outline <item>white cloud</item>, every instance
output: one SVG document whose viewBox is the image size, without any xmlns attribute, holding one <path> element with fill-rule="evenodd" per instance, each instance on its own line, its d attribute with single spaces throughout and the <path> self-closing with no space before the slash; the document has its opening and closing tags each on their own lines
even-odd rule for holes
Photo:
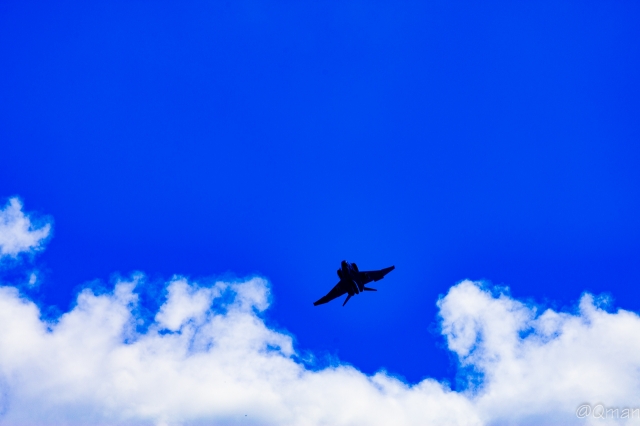
<svg viewBox="0 0 640 426">
<path fill-rule="evenodd" d="M 381 371 L 370 377 L 349 366 L 339 365 L 314 372 L 296 361 L 291 337 L 266 326 L 259 313 L 268 308 L 268 284 L 259 277 L 242 282 L 219 282 L 205 288 L 178 277 L 168 284 L 167 299 L 146 331 L 137 333 L 137 297 L 134 291 L 138 279 L 119 283 L 111 294 L 94 295 L 89 289 L 80 294 L 75 307 L 52 324 L 42 320 L 37 306 L 10 287 L 0 288 L 0 386 L 2 390 L 2 424 L 211 424 L 346 425 L 568 424 L 607 423 L 599 419 L 576 419 L 575 410 L 581 403 L 602 403 L 609 407 L 640 407 L 640 317 L 623 310 L 611 314 L 595 306 L 592 295 L 584 295 L 575 314 L 546 311 L 539 316 L 535 309 L 505 295 L 493 296 L 478 284 L 466 281 L 455 286 L 439 301 L 443 331 L 450 349 L 459 356 L 461 366 L 482 374 L 479 387 L 457 393 L 430 378 L 411 386 Z"/>
<path fill-rule="evenodd" d="M 134 290 L 142 276 L 118 283 L 112 293 L 97 295 L 87 289 L 79 294 L 76 307 L 53 322 L 43 321 L 38 307 L 12 287 L 0 287 L 0 423 L 8 425 L 151 424 L 367 425 L 422 425 L 625 424 L 625 419 L 618 419 L 576 418 L 576 408 L 585 403 L 619 411 L 602 412 L 603 417 L 625 416 L 624 408 L 640 408 L 640 316 L 627 311 L 608 312 L 598 307 L 602 303 L 586 293 L 574 312 L 537 311 L 535 307 L 516 300 L 504 293 L 495 295 L 478 283 L 462 281 L 438 301 L 442 327 L 449 348 L 459 359 L 462 378 L 474 377 L 468 390 L 457 392 L 430 378 L 411 386 L 382 371 L 370 377 L 350 366 L 340 364 L 315 371 L 298 362 L 291 336 L 268 327 L 260 315 L 269 307 L 269 286 L 263 278 L 201 286 L 178 276 L 167 284 L 167 298 L 144 331 L 139 331 L 138 298 Z M 634 421 L 640 423 L 640 409 Z"/>
<path fill-rule="evenodd" d="M 457 354 L 462 365 L 480 373 L 482 378 L 480 385 L 470 397 L 482 419 L 488 423 L 503 424 L 583 424 L 588 421 L 601 425 L 604 419 L 576 419 L 576 408 L 583 403 L 594 405 L 601 403 L 610 408 L 640 408 L 640 317 L 635 313 L 623 310 L 611 313 L 599 308 L 590 294 L 583 294 L 576 313 L 559 313 L 549 309 L 538 315 L 535 309 L 504 294 L 495 297 L 476 283 L 465 281 L 453 287 L 439 303 L 443 332 L 447 339 L 449 348 Z M 640 416 L 637 411 L 636 422 Z"/>
<path fill-rule="evenodd" d="M 22 205 L 19 199 L 14 197 L 10 199 L 4 209 L 0 211 L 0 258 L 7 257 L 17 257 L 19 254 L 27 252 L 32 253 L 42 248 L 42 245 L 50 233 L 51 227 L 50 223 L 46 223 L 38 227 L 33 224 L 29 216 L 25 215 L 22 210 Z"/>
<path fill-rule="evenodd" d="M 169 283 L 167 300 L 146 332 L 136 333 L 134 282 L 120 282 L 112 294 L 95 295 L 87 289 L 79 295 L 76 307 L 54 323 L 42 322 L 37 306 L 20 296 L 14 288 L 0 288 L 0 371 L 5 392 L 3 424 L 253 424 L 298 425 L 480 424 L 472 404 L 465 396 L 455 393 L 431 379 L 411 387 L 384 373 L 368 376 L 351 367 L 340 365 L 313 372 L 295 361 L 291 336 L 267 328 L 259 313 L 268 307 L 268 285 L 262 278 L 232 283 L 219 282 L 209 288 L 200 288 L 180 278 Z"/>
<path fill-rule="evenodd" d="M 111 293 L 96 295 L 87 289 L 78 295 L 76 307 L 53 322 L 43 320 L 36 304 L 21 295 L 15 287 L 0 287 L 0 424 L 12 425 L 147 424 L 372 425 L 451 425 L 626 424 L 625 416 L 635 416 L 631 423 L 640 424 L 640 316 L 622 309 L 611 313 L 601 307 L 609 302 L 584 293 L 574 312 L 544 311 L 480 284 L 463 280 L 438 301 L 442 333 L 459 362 L 460 379 L 468 381 L 468 389 L 457 392 L 430 378 L 412 386 L 382 371 L 370 377 L 350 366 L 339 364 L 323 369 L 311 369 L 299 361 L 290 335 L 270 328 L 260 316 L 269 306 L 269 285 L 261 278 L 203 286 L 179 277 L 167 283 L 167 298 L 143 332 L 137 328 L 143 323 L 134 289 L 143 276 L 136 276 L 128 282 L 119 282 Z M 41 249 L 51 230 L 49 222 L 37 227 L 23 211 L 20 201 L 13 197 L 0 213 L 0 258 L 12 258 Z M 580 405 L 590 404 L 579 413 L 589 415 L 584 419 L 575 417 Z M 29 275 L 30 287 L 39 282 L 35 271 Z"/>
</svg>

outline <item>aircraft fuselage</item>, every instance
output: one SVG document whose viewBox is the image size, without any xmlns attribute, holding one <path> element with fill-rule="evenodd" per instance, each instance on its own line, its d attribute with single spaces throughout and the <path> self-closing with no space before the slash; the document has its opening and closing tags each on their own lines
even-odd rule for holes
<svg viewBox="0 0 640 426">
<path fill-rule="evenodd" d="M 359 294 L 363 289 L 364 285 L 359 282 L 359 277 L 357 273 L 358 269 L 355 263 L 350 263 L 346 261 L 341 261 L 341 268 L 338 274 L 343 281 L 346 287 L 347 292 L 352 296 L 355 294 Z"/>
</svg>

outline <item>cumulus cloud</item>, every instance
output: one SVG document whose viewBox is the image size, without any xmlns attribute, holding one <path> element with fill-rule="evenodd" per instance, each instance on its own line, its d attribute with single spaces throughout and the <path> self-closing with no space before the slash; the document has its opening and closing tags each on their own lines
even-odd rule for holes
<svg viewBox="0 0 640 426">
<path fill-rule="evenodd" d="M 167 299 L 145 332 L 137 332 L 135 281 L 118 283 L 113 293 L 97 295 L 86 289 L 79 295 L 76 306 L 53 323 L 42 321 L 37 305 L 21 296 L 15 288 L 0 288 L 0 367 L 3 398 L 3 424 L 269 424 L 280 425 L 401 424 L 481 424 L 470 399 L 431 379 L 410 386 L 382 372 L 369 377 L 350 366 L 338 365 L 313 372 L 296 360 L 291 336 L 268 328 L 260 315 L 268 306 L 268 284 L 263 278 L 255 278 L 240 282 L 218 282 L 207 288 L 177 277 L 168 284 Z"/>
<path fill-rule="evenodd" d="M 19 199 L 15 197 L 10 199 L 4 209 L 0 210 L 0 259 L 4 257 L 10 257 L 14 258 L 23 253 L 32 253 L 41 249 L 44 242 L 50 234 L 51 228 L 51 223 L 45 223 L 40 226 L 36 226 L 32 221 L 29 216 L 22 211 L 22 205 Z"/>
<path fill-rule="evenodd" d="M 97 295 L 87 289 L 80 293 L 74 308 L 54 321 L 43 321 L 38 307 L 12 287 L 0 287 L 0 376 L 2 423 L 13 425 L 62 424 L 157 424 L 402 425 L 604 424 L 601 418 L 577 419 L 576 410 L 583 402 L 619 410 L 617 416 L 622 417 L 624 408 L 640 407 L 640 318 L 634 313 L 621 310 L 611 313 L 599 308 L 590 294 L 583 295 L 576 313 L 542 311 L 502 294 L 495 295 L 477 283 L 466 281 L 455 286 L 439 301 L 442 329 L 449 348 L 458 357 L 462 373 L 481 377 L 466 390 L 457 392 L 430 378 L 412 386 L 382 372 L 369 376 L 352 367 L 338 364 L 321 370 L 310 369 L 297 359 L 291 336 L 267 326 L 261 315 L 269 305 L 269 285 L 263 278 L 201 286 L 178 276 L 168 283 L 166 299 L 150 323 L 142 327 L 135 290 L 141 276 L 117 284 L 111 293 Z"/>
<path fill-rule="evenodd" d="M 88 288 L 79 294 L 74 308 L 54 320 L 44 319 L 38 306 L 11 286 L 0 287 L 0 423 L 8 425 L 70 425 L 101 424 L 159 425 L 238 424 L 281 425 L 435 425 L 640 424 L 640 317 L 631 311 L 606 309 L 608 301 L 584 293 L 574 311 L 558 312 L 516 300 L 506 292 L 469 281 L 458 283 L 437 301 L 441 331 L 458 364 L 461 389 L 453 391 L 446 384 L 430 379 L 410 385 L 383 371 L 370 376 L 338 362 L 328 368 L 311 368 L 299 359 L 290 334 L 269 327 L 262 316 L 270 301 L 268 281 L 259 277 L 233 282 L 220 281 L 205 286 L 178 276 L 166 283 L 166 298 L 153 316 L 143 314 L 135 288 L 145 283 L 143 275 L 116 283 L 113 291 L 97 295 Z M 0 213 L 0 257 L 14 257 L 40 249 L 50 232 L 50 225 L 35 226 L 14 197 Z M 38 279 L 34 271 L 28 279 L 32 287 Z"/>
<path fill-rule="evenodd" d="M 461 365 L 470 377 L 480 376 L 479 384 L 471 383 L 466 393 L 483 421 L 488 424 L 603 424 L 603 421 L 626 422 L 625 417 L 635 416 L 635 423 L 640 423 L 640 408 L 640 318 L 637 314 L 620 309 L 613 314 L 602 309 L 591 294 L 583 294 L 575 313 L 558 312 L 548 309 L 540 314 L 535 307 L 513 299 L 505 294 L 493 295 L 480 284 L 466 281 L 450 288 L 449 294 L 439 301 L 442 329 L 450 349 L 457 355 Z M 575 411 L 582 404 L 589 404 L 586 419 L 578 419 Z"/>
</svg>

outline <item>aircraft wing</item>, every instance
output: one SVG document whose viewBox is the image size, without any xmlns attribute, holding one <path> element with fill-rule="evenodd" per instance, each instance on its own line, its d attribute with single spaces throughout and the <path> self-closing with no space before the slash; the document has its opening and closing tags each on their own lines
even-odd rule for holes
<svg viewBox="0 0 640 426">
<path fill-rule="evenodd" d="M 363 285 L 368 283 L 372 281 L 378 281 L 395 268 L 395 266 L 390 266 L 390 267 L 375 271 L 360 271 L 361 277 L 361 282 Z"/>
<path fill-rule="evenodd" d="M 318 300 L 318 301 L 314 302 L 314 306 L 315 306 L 326 303 L 346 293 L 347 293 L 347 291 L 341 284 L 341 282 L 340 282 L 334 286 L 329 292 L 328 294 Z"/>
</svg>

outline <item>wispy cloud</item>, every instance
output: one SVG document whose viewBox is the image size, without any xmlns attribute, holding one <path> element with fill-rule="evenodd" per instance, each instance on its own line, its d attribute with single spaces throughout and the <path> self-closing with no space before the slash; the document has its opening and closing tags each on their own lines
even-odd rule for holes
<svg viewBox="0 0 640 426">
<path fill-rule="evenodd" d="M 4 209 L 0 210 L 0 259 L 8 257 L 15 258 L 22 253 L 32 253 L 42 248 L 43 244 L 50 234 L 51 230 L 51 226 L 50 222 L 44 223 L 39 226 L 33 223 L 29 216 L 22 211 L 22 204 L 18 198 L 15 197 L 10 199 Z"/>
</svg>

